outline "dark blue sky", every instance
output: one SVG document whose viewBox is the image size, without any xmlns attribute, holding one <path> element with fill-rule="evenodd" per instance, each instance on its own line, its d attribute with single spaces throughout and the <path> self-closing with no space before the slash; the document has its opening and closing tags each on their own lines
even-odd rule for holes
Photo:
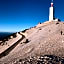
<svg viewBox="0 0 64 64">
<path fill-rule="evenodd" d="M 0 0 L 0 31 L 3 32 L 3 31 L 6 32 L 11 32 L 20 31 L 24 29 L 29 28 L 36 25 L 40 22 L 43 22 L 48 20 L 49 13 L 49 9 L 51 0 Z M 60 19 L 60 20 L 64 21 L 64 0 L 54 0 L 55 15 L 55 17 Z"/>
</svg>

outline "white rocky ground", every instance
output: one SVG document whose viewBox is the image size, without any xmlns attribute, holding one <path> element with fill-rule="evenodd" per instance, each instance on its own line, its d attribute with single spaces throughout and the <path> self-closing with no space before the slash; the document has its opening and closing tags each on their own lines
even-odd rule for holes
<svg viewBox="0 0 64 64">
<path fill-rule="evenodd" d="M 35 27 L 29 29 L 23 32 L 25 34 L 23 34 L 25 37 L 23 40 L 26 42 L 20 41 L 19 43 L 13 50 L 12 49 L 10 53 L 9 51 L 9 54 L 5 56 L 0 59 L 1 64 L 3 63 L 12 64 L 12 62 L 14 62 L 20 59 L 25 59 L 29 57 L 36 57 L 36 59 L 39 55 L 39 58 L 42 54 L 43 56 L 46 55 L 51 55 L 60 57 L 64 57 L 64 23 L 62 22 L 48 22 L 40 24 L 39 24 Z M 63 62 L 58 61 L 60 62 L 56 64 L 60 64 Z M 31 63 L 23 63 L 25 64 L 31 64 Z M 19 64 L 23 64 L 21 60 L 21 63 Z M 32 63 L 34 64 L 39 64 L 37 63 Z M 42 64 L 46 64 L 44 63 L 39 63 Z M 20 33 L 22 34 L 22 32 Z"/>
</svg>

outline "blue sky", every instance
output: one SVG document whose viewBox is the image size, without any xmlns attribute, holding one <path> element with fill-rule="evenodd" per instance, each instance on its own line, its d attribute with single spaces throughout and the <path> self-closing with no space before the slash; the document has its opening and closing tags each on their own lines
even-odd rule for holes
<svg viewBox="0 0 64 64">
<path fill-rule="evenodd" d="M 48 20 L 49 13 L 49 9 L 51 0 L 0 0 L 0 32 L 13 32 L 20 31 L 24 29 L 29 28 L 36 25 L 40 22 L 44 22 Z M 54 0 L 55 15 L 55 17 L 60 19 L 60 20 L 64 21 L 64 0 Z"/>
</svg>

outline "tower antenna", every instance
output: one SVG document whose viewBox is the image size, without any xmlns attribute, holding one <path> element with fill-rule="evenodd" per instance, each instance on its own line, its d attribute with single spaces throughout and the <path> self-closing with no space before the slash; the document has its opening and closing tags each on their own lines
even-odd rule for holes
<svg viewBox="0 0 64 64">
<path fill-rule="evenodd" d="M 53 2 L 53 0 L 52 0 L 52 4 Z"/>
</svg>

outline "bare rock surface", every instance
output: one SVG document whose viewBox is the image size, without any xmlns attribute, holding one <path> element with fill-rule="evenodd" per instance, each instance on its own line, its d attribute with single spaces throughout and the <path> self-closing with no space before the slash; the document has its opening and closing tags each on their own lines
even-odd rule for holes
<svg viewBox="0 0 64 64">
<path fill-rule="evenodd" d="M 64 55 L 64 23 L 62 22 L 55 22 L 51 21 L 53 22 L 47 22 L 37 25 L 37 26 L 30 29 L 24 31 L 23 33 L 24 35 L 24 33 L 28 35 L 24 37 L 26 38 L 23 40 L 24 43 L 22 43 L 22 40 L 9 54 L 1 58 L 0 57 L 0 62 L 1 64 L 5 63 L 10 64 L 64 64 L 64 57 L 63 59 Z M 26 43 L 27 42 L 26 39 L 30 42 Z M 31 59 L 32 57 L 32 61 Z"/>
<path fill-rule="evenodd" d="M 42 56 L 32 57 L 28 57 L 23 59 L 19 58 L 21 59 L 16 59 L 16 60 L 8 63 L 9 64 L 64 64 L 64 58 L 61 58 L 57 56 L 49 55 L 43 55 L 45 56 L 40 55 Z M 3 63 L 6 64 L 7 64 L 7 63 Z"/>
</svg>

